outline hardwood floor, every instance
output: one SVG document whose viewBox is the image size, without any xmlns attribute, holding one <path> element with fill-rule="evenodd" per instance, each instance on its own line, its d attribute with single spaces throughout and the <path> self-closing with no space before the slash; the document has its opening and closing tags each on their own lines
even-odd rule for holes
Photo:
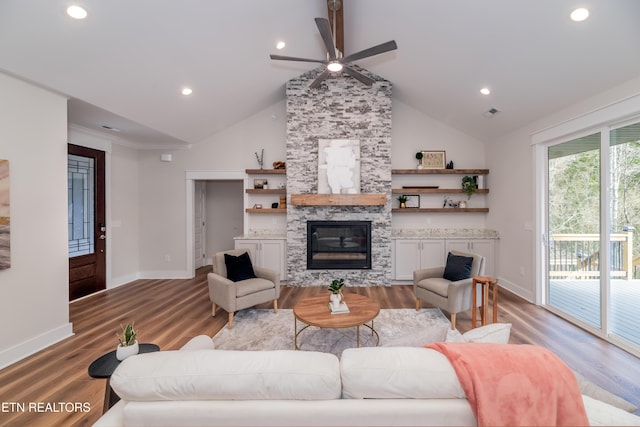
<svg viewBox="0 0 640 427">
<path fill-rule="evenodd" d="M 157 343 L 163 350 L 178 349 L 192 337 L 202 334 L 213 336 L 226 324 L 227 314 L 219 311 L 215 318 L 211 318 L 206 277 L 209 269 L 203 267 L 191 280 L 140 280 L 75 302 L 70 305 L 70 320 L 73 324 L 74 336 L 0 371 L 0 426 L 19 426 L 90 425 L 101 416 L 106 380 L 89 378 L 87 369 L 93 360 L 115 348 L 117 341 L 115 336 L 121 323 L 135 321 L 140 341 Z M 499 321 L 512 323 L 511 343 L 541 345 L 554 351 L 572 368 L 600 386 L 640 406 L 640 359 L 572 325 L 549 312 L 503 290 L 501 294 Z M 413 308 L 415 304 L 411 285 L 399 285 L 373 288 L 349 287 L 348 291 L 366 295 L 378 301 L 382 308 Z M 298 299 L 326 293 L 325 287 L 293 287 L 283 286 L 279 303 L 280 308 L 292 308 Z M 471 328 L 470 312 L 458 314 L 457 327 L 462 333 Z M 64 403 L 80 406 L 80 410 L 66 411 L 73 407 Z M 270 308 L 272 304 L 264 304 L 261 308 Z"/>
</svg>

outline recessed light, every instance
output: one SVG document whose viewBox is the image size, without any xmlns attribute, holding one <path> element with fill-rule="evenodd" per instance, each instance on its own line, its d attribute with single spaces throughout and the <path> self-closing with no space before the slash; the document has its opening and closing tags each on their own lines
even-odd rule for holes
<svg viewBox="0 0 640 427">
<path fill-rule="evenodd" d="M 577 8 L 572 12 L 570 16 L 572 20 L 578 22 L 586 20 L 589 16 L 589 12 L 588 9 L 584 8 Z"/>
<path fill-rule="evenodd" d="M 491 92 L 489 88 L 485 87 L 481 89 L 480 88 L 480 93 L 484 95 L 489 95 Z"/>
<path fill-rule="evenodd" d="M 75 5 L 71 5 L 73 6 L 68 7 L 66 11 L 67 14 L 71 17 L 75 19 L 85 19 L 87 16 L 87 11 L 83 8 L 79 6 Z"/>
<path fill-rule="evenodd" d="M 191 95 L 193 91 L 192 90 L 191 88 L 186 87 L 182 89 L 181 93 L 186 96 Z"/>
<path fill-rule="evenodd" d="M 284 48 L 286 45 L 287 44 L 283 41 L 278 41 L 276 45 L 276 49 L 280 50 L 284 49 Z"/>
</svg>

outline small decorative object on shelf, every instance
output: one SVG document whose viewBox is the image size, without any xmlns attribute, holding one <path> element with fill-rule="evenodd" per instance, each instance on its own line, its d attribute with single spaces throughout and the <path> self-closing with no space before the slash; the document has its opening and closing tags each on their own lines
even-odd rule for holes
<svg viewBox="0 0 640 427">
<path fill-rule="evenodd" d="M 129 323 L 124 326 L 121 325 L 122 333 L 120 334 L 115 334 L 118 338 L 119 344 L 116 351 L 116 358 L 121 361 L 125 359 L 130 356 L 138 354 L 139 350 L 139 345 L 137 339 L 137 333 L 134 328 L 134 323 Z"/>
<path fill-rule="evenodd" d="M 417 169 L 423 169 L 422 161 L 423 155 L 424 154 L 420 151 L 415 154 L 415 158 L 418 160 Z"/>
<path fill-rule="evenodd" d="M 276 169 L 285 169 L 286 167 L 286 163 L 282 161 L 275 161 L 277 162 L 273 162 L 273 168 Z"/>
<path fill-rule="evenodd" d="M 476 192 L 477 188 L 477 184 L 475 179 L 471 176 L 464 176 L 461 183 L 463 192 L 467 195 L 468 199 Z"/>
<path fill-rule="evenodd" d="M 272 203 L 271 207 L 274 209 L 277 209 L 278 208 L 278 204 L 279 203 L 276 202 Z"/>
<path fill-rule="evenodd" d="M 340 304 L 342 300 L 342 288 L 344 285 L 344 279 L 334 279 L 329 286 L 328 289 L 331 293 L 330 298 L 330 305 L 335 309 L 339 308 Z"/>
<path fill-rule="evenodd" d="M 262 149 L 261 152 L 260 157 L 257 152 L 254 153 L 256 157 L 256 159 L 260 167 L 260 169 L 263 169 L 264 157 L 264 149 Z"/>
<path fill-rule="evenodd" d="M 263 187 L 261 188 L 265 189 L 269 189 L 268 180 L 265 179 L 263 183 Z"/>
<path fill-rule="evenodd" d="M 262 204 L 254 204 L 253 208 L 256 209 L 262 209 Z"/>
<path fill-rule="evenodd" d="M 406 208 L 406 204 L 407 200 L 408 199 L 406 195 L 402 195 L 397 198 L 399 202 L 399 207 L 402 208 Z"/>
<path fill-rule="evenodd" d="M 447 163 L 446 168 L 447 169 L 454 169 L 454 163 L 453 161 L 449 161 L 451 162 Z"/>
</svg>

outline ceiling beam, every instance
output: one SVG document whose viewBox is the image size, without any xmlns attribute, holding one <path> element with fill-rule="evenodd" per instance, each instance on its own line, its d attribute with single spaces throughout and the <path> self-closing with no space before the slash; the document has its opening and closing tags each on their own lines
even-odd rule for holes
<svg viewBox="0 0 640 427">
<path fill-rule="evenodd" d="M 333 32 L 334 26 L 334 7 L 335 9 L 335 32 L 334 36 L 335 42 L 335 46 L 342 54 L 344 57 L 344 27 L 343 18 L 344 0 L 327 0 L 329 22 Z"/>
</svg>

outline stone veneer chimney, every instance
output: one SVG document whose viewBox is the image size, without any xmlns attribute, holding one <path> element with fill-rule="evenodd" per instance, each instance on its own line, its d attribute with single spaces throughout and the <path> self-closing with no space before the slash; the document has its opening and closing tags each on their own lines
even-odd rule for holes
<svg viewBox="0 0 640 427">
<path fill-rule="evenodd" d="M 350 77 L 345 76 L 326 79 L 318 89 L 309 89 L 309 85 L 325 67 L 320 67 L 288 82 L 286 86 L 287 127 L 286 158 L 287 194 L 316 194 L 318 187 L 318 139 L 356 139 L 360 141 L 361 158 L 360 169 L 361 193 L 383 193 L 388 196 L 385 206 L 292 206 L 289 202 L 287 208 L 287 259 L 288 283 L 295 286 L 327 285 L 333 278 L 345 278 L 346 286 L 369 285 L 387 285 L 391 283 L 391 161 L 392 87 L 390 82 L 359 68 L 364 73 L 377 80 L 370 88 Z M 307 220 L 363 220 L 372 221 L 372 270 L 306 270 L 306 224 Z"/>
</svg>

